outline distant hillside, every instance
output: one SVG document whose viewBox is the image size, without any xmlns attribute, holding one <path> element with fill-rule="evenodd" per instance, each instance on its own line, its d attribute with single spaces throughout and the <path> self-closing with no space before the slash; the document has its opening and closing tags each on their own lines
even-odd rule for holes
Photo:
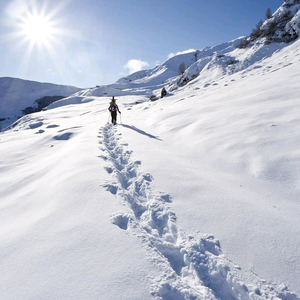
<svg viewBox="0 0 300 300">
<path fill-rule="evenodd" d="M 225 54 L 233 51 L 236 47 L 245 37 L 240 37 L 234 40 L 212 47 L 205 47 L 204 49 L 176 55 L 168 60 L 152 69 L 140 71 L 134 73 L 120 79 L 115 84 L 101 86 L 88 90 L 78 92 L 77 96 L 101 96 L 105 95 L 109 96 L 136 95 L 148 95 L 149 99 L 152 94 L 160 95 L 160 91 L 164 86 L 169 92 L 174 86 L 174 85 L 182 75 L 188 70 L 200 64 L 204 65 L 214 58 L 215 53 L 221 54 Z"/>
<path fill-rule="evenodd" d="M 9 124 L 13 122 L 19 117 L 23 115 L 22 111 L 29 107 L 37 108 L 39 104 L 35 102 L 35 101 L 44 97 L 53 96 L 57 96 L 66 97 L 71 95 L 79 91 L 80 89 L 76 87 L 70 86 L 59 85 L 48 83 L 43 83 L 7 77 L 2 77 L 0 80 L 0 113 L 1 127 L 3 128 Z"/>
<path fill-rule="evenodd" d="M 161 65 L 157 66 L 153 70 L 140 71 L 132 74 L 126 77 L 122 78 L 116 83 L 120 85 L 125 85 L 128 87 L 135 87 L 173 84 L 171 83 L 175 80 L 189 68 L 196 65 L 202 64 L 206 62 L 212 58 L 215 53 L 224 54 L 233 51 L 236 47 L 241 41 L 245 37 L 241 37 L 234 40 L 227 42 L 221 44 L 213 47 L 205 47 L 204 49 L 182 54 L 177 55 L 169 59 Z"/>
</svg>

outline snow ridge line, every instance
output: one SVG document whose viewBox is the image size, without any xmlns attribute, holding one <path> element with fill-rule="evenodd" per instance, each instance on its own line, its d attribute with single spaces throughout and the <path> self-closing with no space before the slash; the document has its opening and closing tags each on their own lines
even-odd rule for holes
<svg viewBox="0 0 300 300">
<path fill-rule="evenodd" d="M 104 154 L 100 157 L 110 164 L 104 169 L 113 177 L 112 182 L 104 184 L 105 189 L 129 205 L 129 213 L 114 214 L 111 222 L 123 230 L 131 230 L 138 235 L 150 254 L 149 258 L 161 271 L 160 277 L 153 280 L 152 294 L 155 299 L 170 300 L 191 300 L 204 299 L 215 300 L 219 299 L 224 300 L 260 300 L 265 299 L 300 300 L 296 295 L 290 292 L 284 285 L 278 286 L 267 283 L 256 275 L 251 274 L 253 282 L 246 286 L 239 277 L 240 268 L 224 257 L 221 250 L 219 242 L 210 235 L 197 233 L 193 235 L 188 235 L 176 225 L 176 215 L 170 210 L 168 203 L 172 202 L 170 195 L 162 193 L 153 194 L 151 184 L 153 177 L 148 173 L 139 172 L 140 161 L 130 161 L 131 151 L 127 150 L 127 144 L 120 142 L 122 134 L 118 134 L 115 126 L 108 124 L 100 129 L 99 143 Z"/>
</svg>

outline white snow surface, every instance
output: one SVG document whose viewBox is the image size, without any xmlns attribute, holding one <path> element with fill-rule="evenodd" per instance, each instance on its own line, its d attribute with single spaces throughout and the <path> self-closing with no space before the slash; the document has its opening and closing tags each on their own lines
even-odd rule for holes
<svg viewBox="0 0 300 300">
<path fill-rule="evenodd" d="M 161 79 L 167 80 L 163 72 L 170 62 L 156 72 L 145 71 L 131 76 L 131 81 L 124 79 L 113 85 L 81 91 L 49 106 L 47 111 L 24 116 L 10 130 L 0 133 L 0 275 L 1 279 L 0 298 L 5 300 L 60 299 L 115 299 L 149 299 L 175 300 L 215 299 L 230 300 L 267 299 L 300 300 L 300 187 L 299 114 L 300 39 L 290 44 L 273 44 L 265 46 L 260 42 L 245 50 L 226 50 L 226 59 L 213 51 L 197 78 L 155 102 L 148 101 L 150 95 L 161 88 Z M 122 114 L 118 116 L 118 125 L 111 126 L 108 112 L 109 98 L 104 95 L 115 95 Z M 240 61 L 235 66 L 225 65 L 228 57 Z M 174 87 L 177 79 L 171 78 L 167 84 Z M 224 44 L 218 51 L 229 47 Z M 189 67 L 196 68 L 197 62 Z"/>
</svg>

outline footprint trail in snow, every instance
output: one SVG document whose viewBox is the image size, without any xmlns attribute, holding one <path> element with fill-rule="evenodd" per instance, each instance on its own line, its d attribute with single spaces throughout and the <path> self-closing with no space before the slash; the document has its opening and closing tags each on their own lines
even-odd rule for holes
<svg viewBox="0 0 300 300">
<path fill-rule="evenodd" d="M 153 177 L 148 173 L 144 173 L 139 170 L 141 161 L 131 161 L 131 153 L 126 143 L 122 142 L 121 135 L 117 132 L 117 128 L 108 124 L 100 129 L 99 142 L 102 153 L 101 158 L 107 162 L 106 170 L 111 177 L 111 181 L 103 185 L 105 189 L 122 201 L 128 208 L 125 213 L 115 214 L 112 218 L 112 223 L 116 225 L 123 230 L 130 230 L 140 238 L 142 244 L 146 247 L 149 254 L 149 258 L 157 267 L 160 272 L 157 278 L 153 278 L 152 294 L 155 299 L 170 300 L 192 300 L 205 299 L 214 300 L 218 299 L 225 300 L 269 299 L 300 300 L 296 295 L 292 293 L 283 285 L 278 286 L 267 282 L 254 274 L 247 274 L 247 284 L 240 268 L 227 259 L 222 253 L 219 242 L 213 236 L 197 233 L 190 235 L 176 225 L 176 214 L 172 212 L 169 206 L 172 201 L 170 195 L 162 193 L 153 193 L 152 185 Z"/>
</svg>

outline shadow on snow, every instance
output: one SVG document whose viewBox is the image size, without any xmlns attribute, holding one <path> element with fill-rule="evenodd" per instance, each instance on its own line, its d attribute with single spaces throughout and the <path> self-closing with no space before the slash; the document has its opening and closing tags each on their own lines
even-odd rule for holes
<svg viewBox="0 0 300 300">
<path fill-rule="evenodd" d="M 120 127 L 120 125 L 126 128 L 127 128 L 131 129 L 143 135 L 147 136 L 151 138 L 158 139 L 156 140 L 162 141 L 161 139 L 144 131 L 135 127 L 136 126 L 132 126 L 123 124 L 119 124 Z"/>
</svg>

